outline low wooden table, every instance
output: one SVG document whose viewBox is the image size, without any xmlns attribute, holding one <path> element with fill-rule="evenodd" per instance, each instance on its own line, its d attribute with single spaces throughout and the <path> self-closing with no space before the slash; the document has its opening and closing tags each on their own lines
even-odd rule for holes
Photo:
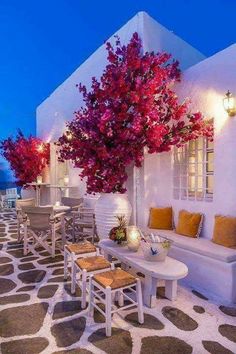
<svg viewBox="0 0 236 354">
<path fill-rule="evenodd" d="M 150 262 L 145 260 L 142 252 L 141 248 L 136 252 L 132 252 L 128 250 L 127 246 L 122 246 L 118 245 L 110 239 L 100 240 L 99 245 L 103 251 L 105 257 L 109 260 L 111 260 L 112 256 L 117 258 L 123 264 L 132 267 L 135 271 L 139 271 L 145 275 L 143 282 L 143 290 L 144 304 L 149 307 L 154 307 L 156 302 L 156 298 L 157 280 L 165 280 L 165 296 L 171 300 L 175 300 L 177 295 L 177 280 L 184 278 L 188 274 L 188 270 L 187 266 L 183 263 L 167 256 L 165 262 Z"/>
</svg>

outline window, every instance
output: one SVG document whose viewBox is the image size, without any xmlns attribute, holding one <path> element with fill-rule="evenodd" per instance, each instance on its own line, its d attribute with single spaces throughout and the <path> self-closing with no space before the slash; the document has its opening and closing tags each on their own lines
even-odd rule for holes
<svg viewBox="0 0 236 354">
<path fill-rule="evenodd" d="M 177 199 L 202 200 L 207 200 L 211 201 L 213 198 L 213 189 L 214 167 L 214 151 L 213 142 L 211 142 L 205 138 L 199 138 L 199 140 L 191 141 L 181 148 L 174 148 L 174 169 L 173 178 L 174 198 Z"/>
</svg>

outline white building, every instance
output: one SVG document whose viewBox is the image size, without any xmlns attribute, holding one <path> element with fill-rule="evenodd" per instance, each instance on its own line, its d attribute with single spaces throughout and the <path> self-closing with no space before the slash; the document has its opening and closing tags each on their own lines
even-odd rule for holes
<svg viewBox="0 0 236 354">
<path fill-rule="evenodd" d="M 116 33 L 123 43 L 128 43 L 133 33 L 138 31 L 145 51 L 165 51 L 171 53 L 174 58 L 179 60 L 183 73 L 181 83 L 175 86 L 180 99 L 190 96 L 192 112 L 200 110 L 207 118 L 214 118 L 215 134 L 214 142 L 210 147 L 205 141 L 194 143 L 186 147 L 181 156 L 182 164 L 177 166 L 175 156 L 181 153 L 174 149 L 168 153 L 146 155 L 142 168 L 137 170 L 129 169 L 129 178 L 127 184 L 129 198 L 133 205 L 133 211 L 139 226 L 147 226 L 150 206 L 173 206 L 175 223 L 180 209 L 202 212 L 204 216 L 204 223 L 201 241 L 179 239 L 182 246 L 171 247 L 172 257 L 185 261 L 189 268 L 189 281 L 229 301 L 236 301 L 235 276 L 236 269 L 235 256 L 230 249 L 221 246 L 217 246 L 206 240 L 212 238 L 214 219 L 214 214 L 236 215 L 236 191 L 234 187 L 236 179 L 236 161 L 235 154 L 236 118 L 228 116 L 223 107 L 223 98 L 228 89 L 235 95 L 236 71 L 236 45 L 231 46 L 207 59 L 197 50 L 158 23 L 145 13 L 140 12 Z M 73 118 L 73 112 L 79 109 L 82 104 L 82 97 L 75 85 L 80 83 L 90 86 L 92 76 L 100 77 L 106 64 L 106 55 L 105 46 L 103 45 L 91 56 L 37 108 L 37 135 L 44 140 L 54 143 L 65 130 L 66 122 Z M 85 193 L 85 183 L 78 178 L 79 171 L 69 166 L 65 173 L 65 166 L 60 167 L 57 161 L 54 144 L 51 144 L 50 182 L 55 185 L 68 172 L 71 184 L 78 186 L 80 196 Z M 55 193 L 51 192 L 51 197 L 56 198 Z M 115 41 L 113 35 L 109 41 Z M 224 281 L 219 284 L 219 278 Z"/>
<path fill-rule="evenodd" d="M 137 216 L 140 224 L 146 225 L 150 206 L 159 205 L 173 205 L 177 217 L 179 209 L 184 207 L 189 210 L 203 211 L 206 216 L 205 218 L 203 234 L 205 238 L 211 238 L 213 225 L 213 216 L 217 213 L 229 214 L 236 213 L 236 189 L 232 188 L 236 179 L 236 160 L 234 156 L 234 144 L 236 125 L 235 119 L 229 118 L 223 108 L 222 99 L 227 89 L 234 90 L 236 79 L 236 66 L 234 58 L 236 53 L 236 44 L 204 60 L 204 56 L 190 45 L 162 26 L 144 12 L 140 12 L 117 32 L 123 43 L 127 43 L 134 32 L 138 32 L 145 51 L 163 51 L 170 52 L 174 58 L 179 60 L 183 73 L 182 81 L 176 88 L 180 98 L 191 97 L 193 111 L 200 110 L 208 118 L 214 117 L 215 131 L 214 154 L 214 187 L 212 199 L 194 201 L 194 198 L 174 199 L 174 162 L 172 153 L 155 154 L 146 156 L 143 168 L 138 173 L 139 177 L 137 195 Z M 66 121 L 73 119 L 73 112 L 83 104 L 81 95 L 75 85 L 81 82 L 89 87 L 92 76 L 100 77 L 106 64 L 106 47 L 102 45 L 65 81 L 44 101 L 37 108 L 37 136 L 48 142 L 54 142 L 64 132 Z M 70 182 L 74 185 L 79 185 L 80 194 L 84 194 L 85 186 L 78 176 L 79 171 L 69 167 Z M 57 183 L 64 172 L 57 168 L 55 153 L 52 157 L 51 183 Z M 132 201 L 132 177 L 128 182 L 129 195 Z M 109 40 L 114 42 L 114 34 Z"/>
</svg>

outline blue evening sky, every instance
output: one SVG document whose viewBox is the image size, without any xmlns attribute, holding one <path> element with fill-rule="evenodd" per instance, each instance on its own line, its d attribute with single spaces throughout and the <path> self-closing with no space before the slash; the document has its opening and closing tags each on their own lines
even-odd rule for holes
<svg viewBox="0 0 236 354">
<path fill-rule="evenodd" d="M 0 44 L 1 48 L 0 61 L 0 139 L 15 133 L 17 128 L 21 128 L 26 134 L 35 132 L 35 110 L 38 104 L 42 101 L 82 63 L 87 57 L 111 35 L 139 11 L 145 11 L 164 26 L 173 31 L 207 56 L 211 55 L 223 49 L 236 41 L 235 19 L 236 9 L 236 0 L 119 0 L 115 1 L 99 0 L 0 0 Z"/>
</svg>

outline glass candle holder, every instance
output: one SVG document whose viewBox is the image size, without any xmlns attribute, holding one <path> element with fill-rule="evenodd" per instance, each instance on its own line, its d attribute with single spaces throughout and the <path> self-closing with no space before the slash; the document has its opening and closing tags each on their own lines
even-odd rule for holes
<svg viewBox="0 0 236 354">
<path fill-rule="evenodd" d="M 60 205 L 60 201 L 56 201 L 55 204 L 56 207 L 59 207 Z"/>
<path fill-rule="evenodd" d="M 67 186 L 68 186 L 69 182 L 69 177 L 67 174 L 64 178 L 64 185 Z"/>
<path fill-rule="evenodd" d="M 137 252 L 140 245 L 141 235 L 139 230 L 137 226 L 133 225 L 127 227 L 127 245 L 129 250 L 135 252 Z"/>
<path fill-rule="evenodd" d="M 37 176 L 37 184 L 42 184 L 43 180 L 41 175 Z"/>
</svg>

